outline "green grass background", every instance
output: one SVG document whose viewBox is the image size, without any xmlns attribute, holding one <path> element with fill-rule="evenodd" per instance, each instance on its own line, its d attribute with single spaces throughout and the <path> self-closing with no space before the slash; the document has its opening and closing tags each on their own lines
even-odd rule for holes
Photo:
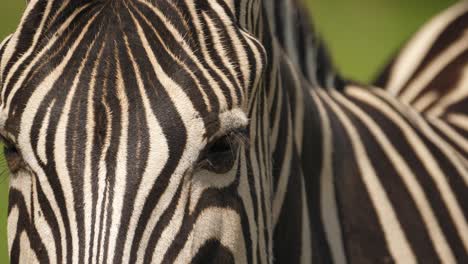
<svg viewBox="0 0 468 264">
<path fill-rule="evenodd" d="M 370 81 L 395 51 L 428 19 L 441 10 L 456 2 L 452 0 L 308 0 L 313 16 L 316 27 L 326 41 L 338 68 L 347 76 L 360 81 Z M 0 40 L 15 30 L 24 8 L 24 0 L 0 0 Z M 5 173 L 1 173 L 0 178 L 0 264 L 8 263 L 7 252 L 6 226 L 8 186 L 8 178 Z M 6 169 L 0 167 L 0 172 Z M 0 156 L 3 161 L 3 155 Z"/>
</svg>

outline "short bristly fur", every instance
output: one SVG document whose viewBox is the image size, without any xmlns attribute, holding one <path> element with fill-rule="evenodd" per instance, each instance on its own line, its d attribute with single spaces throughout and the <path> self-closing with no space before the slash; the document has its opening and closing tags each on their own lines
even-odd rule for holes
<svg viewBox="0 0 468 264">
<path fill-rule="evenodd" d="M 468 236 L 468 131 L 467 55 L 468 2 L 460 2 L 437 17 L 410 41 L 377 82 L 384 88 L 363 87 L 343 79 L 335 71 L 322 42 L 317 38 L 301 5 L 292 0 L 107 0 L 34 0 L 29 2 L 19 28 L 0 45 L 0 131 L 7 145 L 6 157 L 11 168 L 8 237 L 11 263 L 308 263 L 467 262 Z"/>
</svg>

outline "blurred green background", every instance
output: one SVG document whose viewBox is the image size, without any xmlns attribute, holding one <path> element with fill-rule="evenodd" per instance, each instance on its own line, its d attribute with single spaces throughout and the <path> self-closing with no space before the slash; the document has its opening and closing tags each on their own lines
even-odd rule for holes
<svg viewBox="0 0 468 264">
<path fill-rule="evenodd" d="M 371 80 L 398 49 L 422 24 L 435 14 L 457 1 L 450 0 L 307 0 L 317 29 L 326 41 L 333 57 L 339 69 L 347 76 L 357 80 L 366 82 Z M 1 0 L 0 9 L 0 40 L 15 30 L 24 8 L 24 0 Z M 6 228 L 8 180 L 6 173 L 0 173 L 0 264 L 7 263 L 7 251 Z M 1 155 L 0 165 L 5 164 Z M 6 168 L 0 168 L 0 172 L 4 172 Z"/>
</svg>

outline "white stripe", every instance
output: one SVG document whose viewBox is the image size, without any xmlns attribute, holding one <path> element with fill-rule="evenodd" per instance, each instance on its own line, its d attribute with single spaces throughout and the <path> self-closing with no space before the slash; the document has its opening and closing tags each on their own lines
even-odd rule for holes
<svg viewBox="0 0 468 264">
<path fill-rule="evenodd" d="M 424 56 L 430 49 L 436 39 L 449 24 L 468 9 L 468 2 L 464 1 L 461 1 L 441 14 L 424 26 L 412 39 L 406 46 L 398 57 L 393 67 L 392 68 L 390 78 L 387 87 L 391 94 L 397 94 L 405 83 L 412 75 L 419 65 Z"/>
<path fill-rule="evenodd" d="M 230 17 L 218 3 L 212 0 L 210 0 L 213 9 L 221 19 L 225 28 L 217 29 L 217 31 L 222 30 L 226 30 L 225 34 L 229 35 L 232 42 L 232 46 L 235 50 L 238 57 L 238 61 L 237 61 L 240 65 L 240 71 L 242 71 L 243 77 L 243 84 L 248 85 L 248 80 L 250 71 L 248 62 L 248 58 L 244 49 L 244 46 L 238 38 L 236 32 L 239 29 L 232 22 Z M 223 47 L 221 42 L 218 42 L 216 46 L 220 45 L 219 46 L 217 51 L 224 63 L 224 64 L 229 66 L 230 71 L 238 81 L 238 76 L 236 76 L 235 71 L 232 64 L 226 61 L 225 49 Z M 214 24 L 209 16 L 204 13 L 205 18 L 209 23 L 212 32 L 215 32 L 216 25 Z M 237 82 L 238 86 L 242 88 L 248 88 L 238 82 Z M 220 40 L 218 33 L 214 38 Z"/>
<path fill-rule="evenodd" d="M 137 28 L 137 33 L 141 40 L 147 56 L 154 70 L 155 75 L 158 76 L 160 83 L 164 84 L 167 93 L 171 101 L 178 112 L 186 128 L 187 136 L 186 140 L 187 144 L 179 163 L 172 176 L 168 186 L 155 207 L 145 228 L 138 253 L 138 259 L 141 259 L 147 246 L 151 233 L 160 217 L 172 201 L 178 186 L 181 182 L 183 176 L 186 171 L 196 160 L 204 142 L 203 135 L 205 130 L 203 120 L 199 117 L 197 117 L 197 113 L 192 103 L 181 87 L 176 83 L 165 73 L 150 46 L 145 34 L 133 15 L 132 16 Z M 148 112 L 152 111 L 150 103 L 144 90 L 140 72 L 133 55 L 129 47 L 128 40 L 125 36 L 126 44 L 136 73 L 136 77 L 140 91 L 144 99 L 144 105 Z M 164 154 L 164 163 L 159 157 L 161 154 L 161 149 L 157 148 L 157 154 L 159 159 L 149 159 L 148 164 L 157 163 L 157 168 L 149 169 L 150 165 L 145 172 L 145 178 L 147 172 L 152 173 L 153 184 L 147 184 L 152 187 L 160 171 L 167 161 L 167 152 Z M 157 132 L 162 134 L 161 127 L 157 125 Z M 167 142 L 164 142 L 166 149 L 168 152 Z M 152 125 L 149 130 L 153 130 Z M 166 138 L 162 135 L 159 137 Z M 175 235 L 174 231 L 171 235 Z"/>
<path fill-rule="evenodd" d="M 237 98 L 236 90 L 243 88 L 243 85 L 239 83 L 239 76 L 237 75 L 231 62 L 227 57 L 225 45 L 222 41 L 220 34 L 219 36 L 219 31 L 223 30 L 229 30 L 229 28 L 221 29 L 217 28 L 217 25 L 214 24 L 210 17 L 205 13 L 202 14 L 206 21 L 206 25 L 210 31 L 211 34 L 210 39 L 213 43 L 212 49 L 215 49 L 212 52 L 216 53 L 221 59 L 223 65 L 221 69 L 226 68 L 228 72 L 232 75 L 235 81 L 236 86 L 229 81 L 227 87 L 229 91 L 232 98 L 233 105 L 237 105 L 241 98 Z M 231 31 L 232 32 L 226 32 L 224 33 L 230 35 L 232 39 L 236 39 L 235 37 L 235 33 Z M 244 66 L 240 68 L 245 68 Z M 246 61 L 245 59 L 242 61 Z M 224 26 L 227 27 L 227 25 Z"/>
<path fill-rule="evenodd" d="M 106 158 L 110 147 L 110 143 L 112 127 L 112 113 L 107 101 L 103 100 L 100 102 L 105 112 L 105 120 L 109 121 L 105 129 L 106 133 L 106 136 L 103 141 L 102 150 L 101 154 L 99 157 L 99 163 L 98 167 L 97 180 L 94 180 L 98 187 L 97 186 L 98 191 L 96 207 L 96 217 L 93 222 L 95 223 L 94 230 L 93 251 L 95 255 L 93 259 L 94 263 L 102 263 L 103 257 L 103 242 L 102 242 L 106 235 L 106 229 L 101 229 L 100 223 L 106 223 L 106 218 L 107 216 L 106 209 L 108 205 L 108 199 L 109 191 L 107 181 L 108 173 L 106 163 Z M 97 255 L 98 250 L 100 251 L 100 255 Z M 101 239 L 99 240 L 100 235 Z M 98 249 L 98 245 L 100 248 Z"/>
<path fill-rule="evenodd" d="M 201 73 L 208 82 L 210 86 L 213 90 L 219 89 L 219 85 L 214 81 L 212 77 L 208 72 L 201 64 L 197 57 L 193 53 L 193 51 L 186 42 L 186 37 L 181 36 L 179 32 L 169 23 L 165 24 L 165 25 L 172 35 L 182 47 L 184 51 L 194 63 L 197 67 L 200 72 L 198 72 L 194 73 L 193 70 L 188 68 L 186 64 L 178 58 L 178 56 L 165 46 L 164 47 L 166 52 L 171 55 L 172 59 L 173 59 L 179 63 L 193 79 L 196 83 L 198 89 L 202 95 L 204 102 L 207 107 L 208 111 L 211 111 L 211 103 L 208 97 L 197 76 L 197 74 Z M 166 19 L 161 12 L 152 5 L 149 4 L 145 1 L 140 1 L 153 11 L 155 15 L 163 21 L 166 21 Z M 154 34 L 157 36 L 161 43 L 165 42 L 164 40 L 152 26 L 150 22 L 146 17 L 137 10 L 143 19 L 152 29 Z"/>
<path fill-rule="evenodd" d="M 194 254 L 204 245 L 206 241 L 212 238 L 216 239 L 232 253 L 234 258 L 234 263 L 247 263 L 246 255 L 245 238 L 243 237 L 243 233 L 238 230 L 242 230 L 240 216 L 234 211 L 229 209 L 219 208 L 210 208 L 204 210 L 199 216 L 184 246 L 180 252 L 174 263 L 189 263 L 193 254 Z"/>
<path fill-rule="evenodd" d="M 93 40 L 87 51 L 85 56 L 83 59 L 71 86 L 67 94 L 67 97 L 58 122 L 55 134 L 54 151 L 55 166 L 63 193 L 65 198 L 65 206 L 67 210 L 67 215 L 70 225 L 70 229 L 71 237 L 67 237 L 67 244 L 72 244 L 74 249 L 78 248 L 78 228 L 76 224 L 75 198 L 67 161 L 71 157 L 67 157 L 67 138 L 68 118 L 70 114 L 72 102 L 80 80 L 81 75 L 83 71 L 95 41 Z M 72 252 L 72 263 L 77 264 L 79 259 L 77 255 L 78 251 L 74 250 Z"/>
<path fill-rule="evenodd" d="M 440 97 L 439 93 L 433 90 L 430 90 L 430 91 L 423 94 L 422 95 L 422 96 L 412 103 L 412 106 L 419 112 L 425 112 L 425 109 L 431 105 L 432 104 L 433 104 L 440 99 Z"/>
<path fill-rule="evenodd" d="M 452 62 L 459 56 L 468 49 L 468 32 L 465 32 L 456 42 L 452 43 L 450 47 L 445 50 L 438 56 L 431 61 L 418 76 L 414 79 L 402 93 L 399 97 L 404 102 L 410 102 L 414 100 L 420 93 L 437 75 L 440 72 Z"/>
<path fill-rule="evenodd" d="M 278 74 L 278 82 L 277 86 L 273 89 L 278 92 L 277 93 L 276 104 L 274 105 L 274 109 L 271 109 L 270 114 L 273 110 L 274 116 L 274 119 L 272 120 L 271 135 L 270 143 L 271 147 L 271 152 L 274 153 L 278 144 L 279 131 L 281 122 L 281 117 L 283 109 L 283 100 L 285 100 L 282 93 L 282 89 L 284 89 L 282 86 L 282 79 L 281 74 Z M 273 107 L 273 101 L 272 103 L 272 107 Z"/>
<path fill-rule="evenodd" d="M 21 249 L 19 253 L 19 259 L 18 263 L 39 263 L 39 262 L 34 250 L 32 250 L 31 246 L 31 242 L 28 236 L 27 235 L 26 231 L 23 231 L 19 236 L 20 240 L 19 245 L 20 249 Z"/>
<path fill-rule="evenodd" d="M 258 246 L 263 247 L 265 246 L 264 236 L 262 236 L 260 232 L 263 232 L 264 223 L 263 220 L 263 214 L 261 206 L 262 201 L 261 200 L 261 186 L 260 179 L 263 175 L 260 175 L 260 161 L 258 155 L 258 150 L 256 145 L 249 147 L 249 154 L 250 160 L 249 160 L 251 167 L 252 175 L 246 177 L 252 177 L 254 182 L 254 192 L 257 196 L 256 204 L 254 204 L 258 213 L 256 221 L 257 221 L 256 228 L 251 230 L 251 232 L 256 231 L 258 244 L 252 247 L 257 251 Z M 250 126 L 249 130 L 250 134 L 249 138 L 252 139 L 256 138 L 256 134 L 258 130 L 259 122 L 257 114 L 253 114 L 250 122 Z M 259 104 L 253 104 L 253 113 L 258 113 Z M 258 258 L 255 251 L 253 255 L 254 261 Z M 262 258 L 263 259 L 267 257 L 263 255 L 264 251 L 260 253 Z M 255 100 L 259 100 L 256 97 Z"/>
<path fill-rule="evenodd" d="M 54 149 L 53 150 L 55 162 L 55 168 L 57 172 L 57 178 L 60 183 L 62 190 L 64 194 L 65 204 L 66 209 L 69 222 L 69 226 L 71 237 L 67 237 L 67 244 L 73 244 L 72 248 L 76 249 L 79 248 L 78 239 L 79 241 L 79 236 L 76 223 L 77 221 L 75 207 L 75 199 L 73 190 L 74 190 L 69 172 L 68 164 L 67 162 L 70 158 L 67 154 L 67 133 L 72 102 L 74 98 L 80 79 L 95 41 L 94 39 L 89 46 L 78 70 L 71 86 L 67 94 L 66 100 L 62 110 L 59 119 L 56 130 L 55 135 Z M 71 252 L 72 256 L 72 264 L 78 264 L 79 260 L 79 256 L 77 256 L 78 251 L 74 250 Z M 60 78 L 64 76 L 57 76 Z"/>
<path fill-rule="evenodd" d="M 408 241 L 396 215 L 397 215 L 389 200 L 385 189 L 377 176 L 376 172 L 369 159 L 369 154 L 366 150 L 359 136 L 358 132 L 346 115 L 324 92 L 321 92 L 322 98 L 324 98 L 335 113 L 344 127 L 345 132 L 350 139 L 351 146 L 364 184 L 366 188 L 384 233 L 385 238 L 391 255 L 395 260 L 404 260 L 408 263 L 416 263 L 416 259 Z"/>
<path fill-rule="evenodd" d="M 125 89 L 120 62 L 116 62 L 117 74 L 116 78 L 117 82 L 117 87 L 116 96 L 120 104 L 121 116 L 120 125 L 121 123 L 120 135 L 116 159 L 115 180 L 113 193 L 114 193 L 112 204 L 112 212 L 110 229 L 109 240 L 107 247 L 108 256 L 107 261 L 111 263 L 115 255 L 115 249 L 117 242 L 117 236 L 119 232 L 121 223 L 122 211 L 129 209 L 124 207 L 124 198 L 126 193 L 127 177 L 133 177 L 127 174 L 128 150 L 129 114 L 129 104 Z"/>
<path fill-rule="evenodd" d="M 124 247 L 122 263 L 128 263 L 129 261 L 131 249 L 138 222 L 140 219 L 141 209 L 145 203 L 150 192 L 161 171 L 168 160 L 169 150 L 166 138 L 158 121 L 151 107 L 151 102 L 150 102 L 141 78 L 141 74 L 132 54 L 129 47 L 128 39 L 125 36 L 125 42 L 132 64 L 133 69 L 135 70 L 136 76 L 135 76 L 142 101 L 143 101 L 143 109 L 148 127 L 151 132 L 149 135 L 149 140 L 148 163 L 143 173 L 140 185 L 135 196 L 134 208 L 140 208 L 140 210 L 132 210 L 132 212 L 128 227 L 128 231 Z M 139 261 L 142 262 L 141 258 Z"/>
<path fill-rule="evenodd" d="M 462 114 L 448 114 L 447 117 L 447 122 L 455 126 L 460 129 L 468 132 L 468 115 Z"/>
<path fill-rule="evenodd" d="M 283 28 L 284 40 L 284 48 L 287 53 L 287 57 L 290 58 L 294 65 L 299 65 L 299 61 L 297 47 L 295 42 L 296 38 L 295 34 L 297 31 L 296 27 L 298 12 L 291 0 L 284 0 L 280 2 L 277 2 L 282 12 L 283 16 L 282 15 L 284 30 Z"/>
<path fill-rule="evenodd" d="M 244 37 L 247 44 L 255 59 L 255 63 L 256 69 L 249 68 L 249 72 L 255 71 L 254 74 L 255 77 L 252 83 L 247 82 L 247 86 L 243 90 L 250 88 L 247 92 L 248 93 L 248 102 L 244 99 L 242 107 L 245 109 L 245 105 L 248 105 L 250 110 L 252 102 L 254 102 L 255 92 L 260 89 L 260 85 L 264 80 L 263 75 L 263 71 L 265 67 L 266 61 L 261 60 L 262 55 L 266 57 L 266 51 L 261 43 L 255 38 L 247 32 L 241 30 L 240 32 Z M 247 61 L 246 56 L 240 56 L 239 54 L 240 59 Z M 257 44 L 261 48 L 259 49 L 257 48 Z M 245 53 L 249 52 L 246 49 Z M 243 94 L 246 93 L 242 90 Z M 245 65 L 246 68 L 249 65 Z"/>
<path fill-rule="evenodd" d="M 36 0 L 32 1 L 27 5 L 22 18 L 19 25 L 14 33 L 9 37 L 10 39 L 2 57 L 2 68 L 0 69 L 3 74 L 3 72 L 4 68 L 8 62 L 9 62 L 12 57 L 18 46 L 18 42 L 20 34 L 23 28 L 27 22 L 27 18 L 36 5 L 43 1 Z M 2 103 L 5 101 L 5 89 L 3 89 L 1 93 Z M 5 81 L 1 84 L 5 86 Z"/>
<path fill-rule="evenodd" d="M 458 147 L 465 151 L 463 154 L 468 154 L 468 139 L 462 136 L 449 125 L 448 125 L 443 121 L 439 119 L 435 118 L 433 118 L 428 121 L 435 126 L 452 141 L 457 144 L 457 148 Z"/>
<path fill-rule="evenodd" d="M 281 165 L 281 169 L 273 201 L 273 210 L 272 214 L 273 220 L 273 228 L 275 228 L 278 222 L 284 201 L 287 191 L 289 179 L 291 175 L 291 171 L 293 150 L 294 145 L 292 132 L 291 115 L 289 107 L 288 106 L 287 112 L 288 119 L 287 117 L 286 139 L 285 150 L 283 160 L 276 165 Z"/>
<path fill-rule="evenodd" d="M 3 85 L 3 79 L 2 81 L 3 72 L 5 68 L 6 65 L 5 65 L 7 61 L 4 59 L 5 55 L 4 53 L 0 58 L 0 84 Z M 8 36 L 4 38 L 0 44 L 0 50 L 4 49 L 5 48 L 6 50 L 6 46 L 5 46 L 9 41 L 11 39 L 12 35 L 8 35 Z M 7 50 L 2 51 L 5 53 L 6 51 Z"/>
<path fill-rule="evenodd" d="M 209 52 L 206 46 L 206 42 L 204 38 L 205 36 L 200 35 L 198 38 L 199 39 L 202 53 L 208 65 L 216 74 L 220 76 L 224 83 L 230 85 L 229 79 L 228 81 L 226 75 L 222 73 L 219 68 L 214 65 L 210 59 Z M 194 20 L 193 23 L 195 26 L 197 32 L 203 32 L 201 26 L 201 22 L 198 16 L 198 12 L 195 8 L 194 3 L 186 0 L 186 4 Z M 227 105 L 226 98 L 222 93 L 222 89 L 217 83 L 213 82 L 214 86 L 212 88 L 217 97 L 217 99 L 221 107 Z M 202 69 L 205 67 L 199 67 Z"/>
<path fill-rule="evenodd" d="M 468 62 L 464 68 L 464 69 L 460 71 L 460 78 L 456 84 L 454 84 L 454 88 L 448 93 L 438 100 L 437 104 L 433 107 L 427 111 L 427 115 L 433 116 L 437 116 L 441 115 L 446 111 L 449 106 L 459 103 L 463 100 L 467 100 L 468 96 Z M 464 110 L 466 111 L 462 114 L 468 115 L 468 110 Z"/>
<path fill-rule="evenodd" d="M 462 234 L 468 234 L 468 224 L 453 192 L 448 183 L 448 180 L 441 169 L 437 161 L 421 139 L 409 125 L 389 107 L 380 101 L 373 101 L 367 96 L 363 90 L 356 88 L 352 88 L 347 92 L 362 101 L 366 102 L 374 107 L 379 109 L 400 128 L 402 132 L 407 138 L 419 159 L 425 167 L 432 178 L 440 194 L 459 233 L 461 237 L 466 249 L 468 249 L 468 237 Z M 437 135 L 417 113 L 413 113 L 414 119 L 423 134 L 439 148 L 442 153 L 450 160 L 460 175 L 464 180 L 466 185 L 468 182 L 468 172 L 457 157 L 446 144 Z M 394 97 L 384 97 L 392 104 L 397 107 Z M 376 89 L 381 96 L 384 91 Z M 446 258 L 449 259 L 449 252 L 447 252 Z"/>
<path fill-rule="evenodd" d="M 301 172 L 301 190 L 302 196 L 301 194 L 302 200 L 302 225 L 301 232 L 302 230 L 301 239 L 301 258 L 300 262 L 304 264 L 308 264 L 312 263 L 312 234 L 310 228 L 311 223 L 309 217 L 308 198 L 305 186 L 304 176 Z M 340 263 L 339 261 L 334 263 Z"/>
<path fill-rule="evenodd" d="M 207 170 L 194 170 L 193 174 L 191 186 L 190 203 L 189 212 L 192 214 L 194 210 L 197 206 L 200 198 L 205 190 L 211 188 L 221 189 L 230 185 L 236 180 L 236 175 L 238 166 L 238 162 L 236 162 L 231 170 L 226 173 L 222 174 L 218 174 Z"/>
<path fill-rule="evenodd" d="M 422 218 L 436 251 L 443 263 L 455 263 L 455 259 L 448 245 L 449 245 L 445 237 L 424 191 L 410 167 L 400 155 L 400 154 L 379 126 L 373 121 L 371 117 L 349 100 L 344 98 L 341 94 L 335 92 L 334 96 L 359 119 L 363 122 L 375 139 L 403 181 L 408 191 L 416 205 L 422 217 Z M 368 95 L 369 99 L 373 95 Z"/>
<path fill-rule="evenodd" d="M 257 261 L 256 254 L 258 243 L 258 235 L 257 224 L 255 223 L 254 210 L 254 206 L 250 188 L 249 183 L 248 177 L 249 177 L 247 170 L 247 162 L 245 152 L 241 150 L 240 157 L 239 156 L 240 164 L 240 175 L 239 180 L 238 191 L 239 195 L 242 199 L 249 226 L 251 243 L 252 243 L 252 252 L 254 255 L 254 262 Z"/>
<path fill-rule="evenodd" d="M 175 210 L 171 219 L 165 227 L 159 238 L 154 248 L 148 248 L 144 251 L 153 250 L 152 257 L 150 263 L 162 263 L 163 258 L 170 247 L 174 242 L 175 238 L 179 231 L 182 225 L 185 215 L 186 203 L 189 198 L 190 192 L 191 191 L 190 184 L 187 177 L 185 177 L 184 182 L 179 184 L 183 184 L 181 194 L 178 200 Z M 143 260 L 144 258 L 139 256 L 139 260 Z M 153 230 L 147 230 L 151 232 Z"/>
<path fill-rule="evenodd" d="M 294 126 L 295 140 L 296 150 L 299 155 L 302 155 L 303 142 L 304 110 L 304 99 L 302 83 L 301 81 L 303 77 L 302 75 L 300 76 L 297 74 L 300 72 L 294 65 L 291 61 L 286 58 L 286 62 L 291 69 L 292 76 L 294 80 L 292 85 L 294 85 L 295 94 L 294 96 L 296 100 L 292 106 L 295 109 L 294 114 L 295 114 L 294 119 Z"/>
<path fill-rule="evenodd" d="M 21 127 L 18 139 L 18 144 L 22 151 L 24 161 L 28 164 L 31 169 L 36 172 L 39 182 L 43 189 L 45 195 L 50 203 L 53 212 L 59 213 L 60 211 L 56 200 L 54 191 L 48 181 L 47 177 L 42 169 L 33 153 L 32 145 L 30 135 L 32 128 L 35 115 L 33 114 L 22 116 L 20 127 Z M 62 61 L 43 81 L 34 91 L 25 107 L 24 112 L 27 113 L 36 113 L 40 106 L 42 100 L 62 74 L 70 59 L 83 39 L 84 36 L 95 17 L 90 19 L 77 39 L 69 49 L 66 55 Z M 62 218 L 57 215 L 56 218 L 58 219 L 59 231 L 62 237 L 62 243 L 61 247 L 63 250 L 62 261 L 65 261 L 67 256 L 64 224 Z M 8 106 L 15 92 L 15 91 L 10 94 Z M 74 14 L 79 13 L 81 9 L 74 13 Z M 9 107 L 4 108 L 8 111 Z M 31 64 L 30 67 L 35 64 Z"/>
<path fill-rule="evenodd" d="M 57 248 L 51 227 L 44 216 L 45 214 L 40 205 L 39 200 L 37 188 L 37 179 L 30 175 L 26 176 L 32 178 L 33 184 L 33 197 L 32 197 L 35 211 L 31 213 L 34 214 L 34 220 L 33 224 L 37 231 L 41 242 L 45 249 L 44 251 L 47 252 L 49 258 L 47 262 L 53 264 L 57 263 L 57 258 L 53 254 L 57 252 L 56 249 Z M 42 213 L 42 216 L 38 215 Z"/>
<path fill-rule="evenodd" d="M 21 64 L 31 56 L 34 56 L 33 52 L 35 49 L 38 42 L 39 38 L 42 34 L 43 29 L 45 22 L 46 21 L 51 10 L 52 5 L 53 1 L 46 1 L 47 5 L 45 9 L 41 14 L 42 16 L 41 21 L 38 27 L 34 30 L 34 34 L 32 42 L 27 51 L 23 53 L 19 59 L 13 64 L 6 77 L 4 81 L 4 84 L 8 84 L 10 80 L 15 73 L 17 73 L 17 70 Z M 30 18 L 30 13 L 25 13 L 24 21 L 22 21 L 22 27 L 25 23 L 27 28 L 28 19 L 26 18 Z"/>
<path fill-rule="evenodd" d="M 12 246 L 14 241 L 18 235 L 18 233 L 19 210 L 17 206 L 18 205 L 14 205 L 11 209 L 8 215 L 8 226 L 7 230 L 8 234 L 7 236 L 8 242 L 8 251 L 11 255 Z"/>
<path fill-rule="evenodd" d="M 70 25 L 76 17 L 79 14 L 90 4 L 87 4 L 73 12 L 50 39 L 47 44 L 43 49 L 36 53 L 33 60 L 27 66 L 22 75 L 21 75 L 9 94 L 8 98 L 5 98 L 5 93 L 6 89 L 3 89 L 2 94 L 2 100 L 7 103 L 1 106 L 3 106 L 2 112 L 3 111 L 2 115 L 8 115 L 8 111 L 10 108 L 11 102 L 13 98 L 16 93 L 21 87 L 26 78 L 28 73 L 34 70 L 34 68 L 41 59 L 44 60 L 43 56 L 46 52 L 50 50 L 53 45 L 63 37 L 62 34 L 66 32 Z M 60 75 L 70 58 L 74 53 L 78 45 L 83 38 L 84 34 L 87 30 L 95 17 L 90 19 L 88 23 L 86 24 L 78 38 L 68 50 L 61 62 L 56 68 L 57 75 L 54 75 L 54 72 L 50 73 L 47 78 L 43 80 L 42 85 L 46 84 L 51 85 L 56 82 L 58 74 Z M 9 47 L 17 44 L 13 42 L 11 40 L 5 52 L 6 53 Z M 13 38 L 18 37 L 14 33 Z M 37 97 L 40 98 L 45 98 L 43 97 Z"/>
<path fill-rule="evenodd" d="M 46 144 L 47 130 L 49 125 L 51 109 L 52 109 L 55 103 L 55 99 L 53 99 L 50 104 L 48 108 L 45 116 L 41 124 L 41 128 L 40 128 L 38 141 L 37 146 L 37 150 L 39 159 L 45 164 L 47 164 L 48 163 L 46 151 Z"/>
<path fill-rule="evenodd" d="M 265 79 L 269 78 L 269 87 L 265 87 L 265 88 L 267 95 L 268 108 L 268 112 L 271 113 L 274 106 L 276 107 L 273 102 L 275 95 L 279 94 L 279 90 L 278 87 L 280 87 L 280 81 L 279 83 L 280 78 L 279 69 L 279 62 L 278 57 L 280 56 L 273 56 L 273 58 L 268 58 L 271 65 L 271 71 L 268 76 L 265 76 Z M 277 46 L 274 42 L 272 45 L 273 52 L 275 52 Z"/>
<path fill-rule="evenodd" d="M 319 114 L 321 122 L 322 148 L 322 169 L 320 177 L 321 219 L 325 229 L 325 233 L 327 237 L 327 241 L 330 247 L 333 259 L 335 263 L 347 263 L 346 255 L 340 222 L 335 190 L 333 170 L 333 132 L 331 126 L 329 117 L 321 101 L 317 96 L 316 91 L 311 89 L 310 93 Z"/>
<path fill-rule="evenodd" d="M 83 189 L 83 193 L 88 195 L 83 195 L 83 205 L 84 217 L 83 217 L 85 229 L 85 245 L 91 245 L 92 237 L 91 238 L 92 224 L 96 220 L 92 218 L 93 207 L 95 208 L 92 192 L 92 183 L 95 179 L 92 170 L 92 152 L 94 145 L 94 137 L 95 121 L 94 108 L 95 110 L 94 102 L 95 104 L 94 96 L 96 85 L 96 81 L 97 71 L 100 60 L 97 60 L 94 65 L 90 81 L 87 101 L 86 132 L 86 141 L 84 145 L 85 151 Z M 85 256 L 84 260 L 87 261 L 90 259 L 91 250 L 95 250 L 95 247 L 88 246 L 88 247 L 85 251 Z M 101 47 L 98 58 L 101 58 L 103 47 Z M 95 258 L 91 258 L 92 262 Z"/>
</svg>

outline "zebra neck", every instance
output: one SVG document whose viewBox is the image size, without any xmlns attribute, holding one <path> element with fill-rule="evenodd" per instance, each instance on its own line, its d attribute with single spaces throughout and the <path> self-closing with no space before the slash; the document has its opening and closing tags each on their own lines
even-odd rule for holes
<svg viewBox="0 0 468 264">
<path fill-rule="evenodd" d="M 314 91 L 320 90 L 325 92 L 331 89 L 341 89 L 343 83 L 337 76 L 325 48 L 317 37 L 304 9 L 294 1 L 279 0 L 275 1 L 259 1 L 247 0 L 238 2 L 237 13 L 241 26 L 257 38 L 264 46 L 268 59 L 262 90 L 266 95 L 269 113 L 267 122 L 270 126 L 270 153 L 273 163 L 271 173 L 273 193 L 272 192 L 273 251 L 275 261 L 279 263 L 310 263 L 312 259 L 322 262 L 332 262 L 332 254 L 327 242 L 320 217 L 320 176 L 322 169 L 322 133 L 319 115 L 319 106 L 313 96 Z"/>
<path fill-rule="evenodd" d="M 291 261 L 295 263 L 311 263 L 307 260 L 329 263 L 333 260 L 331 248 L 330 248 L 321 218 L 322 212 L 323 181 L 321 175 L 325 172 L 323 152 L 325 148 L 323 142 L 328 135 L 324 128 L 321 117 L 323 109 L 322 98 L 316 96 L 317 93 L 329 94 L 336 89 L 323 89 L 318 85 L 313 85 L 302 72 L 300 68 L 283 52 L 278 64 L 278 73 L 272 82 L 278 82 L 274 86 L 270 110 L 271 137 L 273 167 L 273 182 L 274 198 L 273 207 L 278 209 L 274 210 L 274 249 L 275 259 L 280 263 Z"/>
<path fill-rule="evenodd" d="M 341 80 L 338 75 L 326 48 L 316 32 L 313 25 L 308 10 L 303 2 L 299 0 L 277 0 L 273 1 L 257 0 L 243 0 L 234 2 L 236 16 L 241 26 L 256 37 L 262 42 L 266 49 L 270 60 L 270 65 L 274 65 L 277 61 L 278 57 L 286 56 L 294 66 L 309 83 L 312 87 L 316 88 L 321 87 L 341 89 L 343 85 Z"/>
</svg>

